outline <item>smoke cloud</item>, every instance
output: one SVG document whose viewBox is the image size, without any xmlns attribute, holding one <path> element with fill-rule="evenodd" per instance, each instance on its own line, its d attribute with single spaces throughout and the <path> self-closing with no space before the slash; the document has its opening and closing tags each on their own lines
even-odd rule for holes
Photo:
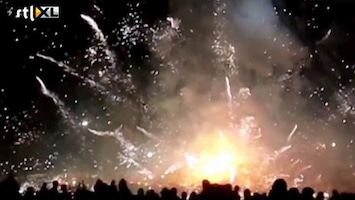
<svg viewBox="0 0 355 200">
<path fill-rule="evenodd" d="M 164 113 L 166 127 L 172 128 L 177 124 L 185 124 L 183 131 L 198 133 L 215 132 L 222 127 L 227 127 L 231 118 L 239 123 L 244 116 L 254 116 L 263 133 L 265 145 L 269 143 L 270 151 L 286 144 L 290 132 L 295 147 L 290 150 L 293 158 L 302 158 L 304 167 L 312 164 L 313 176 L 317 176 L 316 169 L 320 169 L 332 176 L 332 171 L 312 163 L 315 158 L 319 159 L 319 145 L 324 143 L 329 146 L 334 138 L 344 142 L 337 134 L 338 128 L 323 116 L 315 116 L 313 111 L 320 108 L 328 111 L 321 102 L 312 102 L 303 92 L 310 87 L 310 82 L 301 76 L 301 70 L 306 67 L 310 57 L 310 53 L 294 34 L 283 25 L 277 15 L 271 0 L 206 1 L 202 4 L 197 0 L 171 2 L 171 16 L 181 20 L 180 28 L 181 32 L 181 37 L 168 37 L 155 41 L 153 50 L 161 59 L 162 63 L 155 83 L 149 89 L 149 104 L 156 106 L 158 113 Z M 230 78 L 230 87 L 234 105 L 231 116 L 227 101 L 225 77 Z M 331 154 L 322 155 L 324 159 L 346 159 L 344 149 L 339 148 Z M 226 51 L 218 55 L 213 50 L 217 40 Z M 247 100 L 243 100 L 241 91 L 246 88 L 250 89 L 251 97 Z M 225 62 L 233 56 L 233 64 Z M 291 131 L 297 126 L 297 132 Z M 222 55 L 224 62 L 219 62 Z M 282 161 L 281 167 L 286 163 Z M 313 153 L 309 154 L 306 149 Z"/>
</svg>

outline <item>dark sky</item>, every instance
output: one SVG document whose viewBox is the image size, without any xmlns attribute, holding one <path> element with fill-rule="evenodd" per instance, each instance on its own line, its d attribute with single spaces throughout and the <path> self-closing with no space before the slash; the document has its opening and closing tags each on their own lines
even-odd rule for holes
<svg viewBox="0 0 355 200">
<path fill-rule="evenodd" d="M 1 75 L 1 139 L 1 158 L 2 162 L 9 160 L 17 163 L 28 155 L 36 156 L 50 152 L 57 148 L 52 145 L 58 142 L 65 146 L 71 146 L 73 152 L 77 151 L 75 139 L 71 138 L 60 141 L 61 133 L 54 133 L 65 124 L 58 113 L 58 109 L 51 100 L 41 94 L 39 85 L 35 76 L 40 76 L 46 83 L 47 87 L 56 90 L 60 96 L 67 94 L 71 94 L 68 98 L 66 103 L 74 112 L 78 109 L 85 107 L 85 99 L 89 92 L 81 88 L 78 78 L 67 76 L 62 71 L 52 64 L 46 61 L 29 58 L 40 52 L 47 52 L 54 58 L 60 61 L 80 55 L 90 46 L 93 35 L 91 28 L 80 18 L 80 14 L 85 14 L 96 17 L 102 31 L 106 34 L 119 27 L 118 23 L 131 12 L 128 3 L 135 5 L 140 1 L 120 1 L 110 5 L 105 2 L 94 3 L 106 14 L 101 15 L 99 11 L 93 7 L 94 1 L 73 2 L 69 1 L 51 2 L 50 5 L 59 5 L 61 10 L 60 19 L 50 20 L 40 20 L 33 22 L 22 19 L 15 19 L 14 15 L 8 15 L 8 11 L 28 5 L 48 5 L 48 2 L 40 1 L 27 2 L 21 1 L 12 2 L 2 1 L 1 6 L 1 17 L 3 25 L 1 40 L 3 66 L 5 70 Z M 112 45 L 112 49 L 126 62 L 121 62 L 119 71 L 124 71 L 130 63 L 143 63 L 142 56 L 148 53 L 144 44 L 140 43 L 133 47 Z M 150 2 L 140 2 L 141 6 L 140 10 L 144 23 L 151 24 L 160 19 L 165 19 L 168 11 L 168 1 L 152 1 Z M 145 74 L 149 74 L 149 69 L 137 70 L 138 77 L 143 77 L 140 81 L 144 81 Z M 101 110 L 100 102 L 95 100 L 95 105 L 98 105 L 97 115 L 105 116 L 105 111 Z M 19 138 L 26 138 L 27 144 L 18 146 L 14 145 Z M 118 42 L 116 35 L 112 34 L 108 39 L 108 43 L 113 44 Z M 83 99 L 83 104 L 79 106 L 75 103 L 75 99 Z M 127 48 L 133 52 L 133 58 L 128 58 Z M 67 80 L 63 85 L 63 76 Z M 39 143 L 41 147 L 36 147 Z M 79 89 L 83 92 L 78 93 Z M 20 152 L 28 152 L 24 154 Z"/>
<path fill-rule="evenodd" d="M 86 117 L 100 119 L 94 126 L 98 129 L 114 129 L 118 126 L 108 123 L 112 118 L 125 120 L 128 116 L 133 118 L 126 123 L 133 127 L 140 124 L 144 124 L 150 120 L 142 117 L 145 104 L 136 99 L 146 100 L 149 92 L 148 87 L 153 84 L 152 72 L 156 67 L 157 59 L 152 56 L 146 41 L 141 41 L 134 45 L 121 45 L 122 34 L 112 32 L 124 26 L 118 23 L 132 11 L 128 5 L 140 3 L 140 7 L 134 11 L 139 12 L 143 23 L 153 26 L 160 20 L 165 20 L 167 16 L 179 12 L 180 8 L 184 7 L 187 1 L 170 0 L 122 1 L 67 1 L 49 2 L 61 7 L 60 19 L 40 20 L 32 22 L 21 19 L 17 19 L 12 15 L 8 15 L 9 10 L 29 5 L 30 1 L 8 1 L 3 0 L 0 4 L 1 8 L 0 18 L 2 23 L 0 37 L 2 50 L 0 54 L 2 70 L 0 74 L 0 138 L 0 163 L 8 160 L 16 165 L 26 157 L 46 160 L 48 156 L 54 152 L 65 155 L 67 160 L 86 159 L 92 156 L 89 152 L 82 152 L 81 140 L 86 140 L 86 145 L 90 146 L 94 140 L 93 136 L 81 137 L 80 132 L 73 134 L 67 123 L 58 112 L 58 107 L 54 105 L 52 100 L 42 94 L 36 76 L 40 77 L 45 83 L 48 89 L 55 92 L 58 97 L 64 101 L 67 108 L 76 116 L 75 120 L 81 121 L 83 113 Z M 279 15 L 279 19 L 304 47 L 313 55 L 312 59 L 306 59 L 304 68 L 296 75 L 305 79 L 310 84 L 304 90 L 325 87 L 327 91 L 317 100 L 320 106 L 343 86 L 347 90 L 352 90 L 355 65 L 355 17 L 354 12 L 355 4 L 350 1 L 326 0 L 299 1 L 293 0 L 272 0 L 275 8 Z M 50 56 L 59 61 L 67 61 L 83 76 L 88 76 L 94 70 L 103 65 L 93 66 L 89 70 L 85 70 L 83 66 L 90 65 L 84 57 L 86 51 L 92 44 L 94 34 L 90 27 L 81 19 L 80 14 L 85 14 L 93 17 L 104 34 L 108 37 L 107 42 L 119 61 L 115 70 L 119 76 L 126 76 L 132 73 L 132 80 L 137 92 L 131 93 L 125 90 L 125 85 L 120 83 L 114 84 L 109 84 L 112 90 L 127 97 L 130 106 L 117 105 L 124 116 L 119 113 L 111 113 L 106 110 L 111 108 L 101 101 L 102 95 L 87 88 L 78 77 L 71 76 L 65 73 L 54 64 L 39 58 L 30 58 L 39 53 Z M 191 3 L 197 9 L 212 6 L 212 1 L 201 1 Z M 331 28 L 331 38 L 326 45 L 319 43 Z M 47 1 L 36 1 L 35 4 L 47 4 Z M 352 115 L 344 117 L 353 122 Z M 350 102 L 355 101 L 355 97 L 349 96 Z M 102 10 L 95 9 L 94 4 Z M 152 118 L 165 116 L 156 116 L 152 114 Z M 18 146 L 19 138 L 22 142 Z M 301 95 L 310 95 L 306 92 Z M 313 103 L 310 107 L 316 107 Z M 99 139 L 94 143 L 100 143 Z M 9 166 L 3 167 L 8 170 Z"/>
</svg>

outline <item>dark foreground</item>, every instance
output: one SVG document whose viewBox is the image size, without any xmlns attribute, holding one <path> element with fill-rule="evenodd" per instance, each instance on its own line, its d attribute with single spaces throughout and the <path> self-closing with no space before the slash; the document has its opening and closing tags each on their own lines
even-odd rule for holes
<svg viewBox="0 0 355 200">
<path fill-rule="evenodd" d="M 137 193 L 133 193 L 128 187 L 127 182 L 123 179 L 117 184 L 113 180 L 110 185 L 98 180 L 95 185 L 93 192 L 84 186 L 84 184 L 79 184 L 75 190 L 69 190 L 67 185 L 61 185 L 56 181 L 52 182 L 52 187 L 48 188 L 46 183 L 44 183 L 39 191 L 37 191 L 31 187 L 27 188 L 27 191 L 23 194 L 19 194 L 20 186 L 14 177 L 10 176 L 0 183 L 0 200 L 71 200 L 69 199 L 81 200 L 164 200 L 238 200 L 242 199 L 247 200 L 321 200 L 326 199 L 323 192 L 319 192 L 316 194 L 312 188 L 307 187 L 300 190 L 296 188 L 288 188 L 286 182 L 282 179 L 276 180 L 271 187 L 268 194 L 253 193 L 248 189 L 241 192 L 239 186 L 234 186 L 228 184 L 224 185 L 215 184 L 211 184 L 206 180 L 202 182 L 202 191 L 199 193 L 192 192 L 190 195 L 185 192 L 179 193 L 176 188 L 164 188 L 159 192 L 152 190 L 144 191 L 143 189 L 139 189 Z M 329 199 L 334 200 L 355 200 L 355 194 L 351 193 L 338 193 L 335 189 Z"/>
</svg>

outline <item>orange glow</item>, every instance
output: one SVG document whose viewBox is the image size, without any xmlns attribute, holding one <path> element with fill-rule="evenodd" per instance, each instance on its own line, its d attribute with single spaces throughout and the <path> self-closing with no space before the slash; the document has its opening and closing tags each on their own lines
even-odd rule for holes
<svg viewBox="0 0 355 200">
<path fill-rule="evenodd" d="M 186 161 L 188 166 L 187 173 L 190 178 L 194 181 L 199 181 L 203 179 L 207 179 L 212 182 L 221 183 L 233 183 L 239 171 L 243 170 L 242 166 L 248 164 L 248 157 L 246 153 L 245 149 L 242 148 L 241 143 L 236 141 L 230 137 L 227 137 L 222 131 L 218 134 L 200 137 L 196 141 L 192 146 L 191 152 L 194 152 L 194 154 L 185 154 Z"/>
</svg>

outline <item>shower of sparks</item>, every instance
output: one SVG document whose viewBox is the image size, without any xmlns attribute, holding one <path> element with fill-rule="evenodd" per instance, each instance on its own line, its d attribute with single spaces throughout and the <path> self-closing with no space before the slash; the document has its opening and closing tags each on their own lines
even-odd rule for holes
<svg viewBox="0 0 355 200">
<path fill-rule="evenodd" d="M 98 71 L 98 75 L 102 83 L 111 84 L 114 82 L 118 84 L 123 85 L 124 91 L 131 95 L 133 95 L 136 89 L 134 85 L 131 80 L 130 76 L 125 77 L 120 75 L 119 71 L 117 69 L 116 57 L 108 45 L 104 34 L 98 26 L 94 19 L 87 15 L 81 14 L 81 18 L 87 22 L 91 27 L 95 34 L 95 45 L 88 49 L 89 54 L 88 58 L 92 65 L 97 62 L 101 62 L 101 55 L 102 53 L 105 61 L 104 68 Z M 137 101 L 142 105 L 146 105 L 140 97 Z"/>
<path fill-rule="evenodd" d="M 355 116 L 355 108 L 354 104 L 350 98 L 354 92 L 354 89 L 353 89 L 350 91 L 339 90 L 335 95 L 336 100 L 338 101 L 340 105 L 338 107 L 339 112 L 343 114 L 344 116 L 348 115 Z"/>
<path fill-rule="evenodd" d="M 215 39 L 212 48 L 217 57 L 217 62 L 221 64 L 222 64 L 225 73 L 232 76 L 237 74 L 238 70 L 236 60 L 237 62 L 235 48 L 226 38 L 224 34 L 224 29 L 227 25 L 227 21 L 225 16 L 226 6 L 228 6 L 224 2 L 219 0 L 215 0 L 214 2 L 215 9 L 213 15 L 214 13 L 215 19 L 215 26 L 216 26 L 214 31 Z"/>
<path fill-rule="evenodd" d="M 188 176 L 194 175 L 191 180 L 184 180 L 193 183 L 201 179 L 207 178 L 213 181 L 220 182 L 226 181 L 231 183 L 235 181 L 238 175 L 246 181 L 250 179 L 250 175 L 249 168 L 256 165 L 247 159 L 246 155 L 240 154 L 247 149 L 246 144 L 235 145 L 236 143 L 229 139 L 225 139 L 223 132 L 219 132 L 219 137 L 215 138 L 213 134 L 208 138 L 200 138 L 196 140 L 197 144 L 192 144 L 191 154 L 186 154 L 186 151 L 178 150 L 181 159 L 185 154 L 186 162 L 184 163 L 178 162 L 174 164 L 170 164 L 165 171 L 165 176 L 170 176 L 181 171 Z M 144 145 L 139 147 L 123 137 L 123 125 L 113 131 L 98 131 L 90 128 L 86 129 L 91 133 L 97 136 L 107 136 L 115 138 L 119 143 L 122 150 L 118 154 L 121 161 L 118 165 L 124 165 L 129 169 L 134 167 L 142 174 L 146 175 L 149 179 L 153 178 L 155 173 L 144 166 L 145 165 L 137 160 L 149 158 L 159 157 L 160 153 L 155 154 L 144 149 Z M 229 75 L 233 75 L 237 74 L 235 54 L 235 48 L 225 39 L 221 30 L 225 25 L 218 23 L 216 34 L 215 45 L 211 48 L 215 51 L 217 58 L 217 65 L 227 66 L 225 73 Z M 98 54 L 94 53 L 104 49 L 105 56 L 108 60 L 110 67 L 103 70 L 99 71 L 99 77 L 106 77 L 105 80 L 115 81 L 119 81 L 110 71 L 114 70 L 115 64 L 115 57 L 109 49 L 104 35 L 95 21 L 91 17 L 84 15 L 80 15 L 91 27 L 95 33 L 97 45 L 89 50 L 90 54 L 89 58 L 93 58 Z M 55 63 L 66 72 L 83 80 L 95 84 L 94 86 L 98 86 L 97 82 L 82 77 L 78 74 L 70 67 L 49 57 L 38 54 L 37 56 Z M 242 119 L 239 128 L 242 135 L 250 134 L 255 127 L 254 118 L 248 115 L 246 118 Z M 229 108 L 229 112 L 232 112 L 233 99 L 230 80 L 226 75 L 225 82 Z M 64 103 L 60 103 L 58 98 L 47 90 L 42 82 L 40 82 L 44 94 L 52 98 L 63 114 L 65 109 Z M 178 29 L 180 22 L 172 18 L 168 18 L 169 25 L 165 34 L 174 35 Z M 272 160 L 277 160 L 278 156 L 284 153 L 291 148 L 291 145 L 281 148 L 268 157 L 272 157 Z M 149 138 L 157 141 L 159 139 L 151 133 L 138 126 L 135 128 Z M 250 96 L 250 92 L 248 88 L 241 88 L 239 92 L 241 99 L 246 99 Z M 218 20 L 225 20 L 223 16 L 223 8 L 217 7 L 216 12 Z M 84 121 L 80 123 L 84 127 L 88 126 L 88 122 Z M 245 149 L 236 149 L 232 146 L 241 146 Z M 250 149 L 249 151 L 256 157 L 257 153 Z M 269 174 L 268 183 L 274 179 Z M 209 143 L 208 150 L 202 150 L 207 147 L 205 143 Z M 162 41 L 165 36 L 157 38 Z M 91 64 L 97 61 L 91 59 Z M 71 115 L 65 114 L 66 119 Z M 256 163 L 261 167 L 263 163 Z M 231 116 L 231 123 L 233 123 L 232 113 Z M 265 170 L 258 168 L 259 172 Z M 103 86 L 98 89 L 105 89 Z M 222 7 L 226 5 L 222 3 Z"/>
<path fill-rule="evenodd" d="M 214 0 L 213 39 L 210 51 L 214 54 L 212 68 L 217 72 L 213 80 L 216 85 L 223 85 L 217 91 L 228 99 L 215 102 L 206 98 L 196 99 L 195 94 L 189 95 L 182 92 L 190 90 L 198 95 L 198 89 L 193 89 L 193 80 L 186 78 L 182 71 L 190 68 L 182 66 L 185 61 L 191 59 L 179 49 L 187 38 L 182 29 L 182 21 L 175 17 L 169 17 L 150 27 L 144 23 L 135 7 L 141 6 L 131 4 L 132 12 L 118 24 L 122 28 L 113 31 L 119 39 L 117 46 L 133 47 L 141 42 L 149 43 L 150 50 L 162 61 L 160 70 L 151 70 L 154 87 L 147 96 L 152 97 L 146 101 L 141 97 L 130 73 L 121 73 L 117 54 L 112 50 L 115 44 L 108 44 L 108 39 L 94 18 L 83 14 L 79 15 L 91 28 L 94 34 L 92 45 L 83 57 L 91 64 L 85 67 L 85 71 L 90 69 L 89 75 L 83 75 L 68 62 L 58 61 L 50 56 L 38 53 L 37 57 L 55 64 L 67 74 L 77 78 L 91 90 L 110 99 L 109 103 L 104 100 L 105 117 L 116 114 L 128 119 L 124 122 L 111 120 L 106 123 L 119 128 L 114 129 L 98 127 L 96 123 L 102 116 L 93 117 L 87 113 L 79 115 L 71 110 L 70 105 L 62 100 L 56 93 L 49 90 L 42 79 L 36 76 L 42 94 L 51 99 L 72 129 L 70 132 L 77 133 L 84 142 L 79 145 L 90 154 L 94 151 L 87 138 L 93 138 L 91 144 L 104 141 L 103 149 L 109 154 L 100 160 L 94 159 L 94 169 L 103 168 L 105 161 L 115 170 L 126 170 L 127 174 L 133 174 L 130 178 L 137 182 L 144 181 L 151 183 L 168 183 L 175 182 L 184 185 L 198 185 L 202 179 L 206 178 L 214 182 L 229 183 L 239 183 L 249 187 L 265 189 L 277 178 L 283 177 L 293 182 L 294 187 L 301 185 L 311 178 L 307 173 L 316 168 L 313 160 L 308 157 L 303 158 L 303 151 L 312 151 L 311 147 L 303 149 L 297 145 L 304 145 L 298 139 L 308 143 L 307 137 L 296 130 L 302 126 L 297 122 L 286 140 L 286 144 L 272 145 L 268 146 L 264 140 L 270 140 L 269 136 L 263 133 L 264 118 L 254 114 L 253 109 L 260 110 L 256 105 L 253 88 L 245 87 L 239 82 L 238 46 L 233 44 L 226 33 L 228 22 L 226 15 L 226 5 L 223 0 Z M 191 103 L 191 110 L 183 111 L 190 114 L 183 117 L 185 121 L 177 120 L 181 103 L 176 103 L 174 99 L 165 100 L 162 96 L 169 92 L 166 85 L 172 84 L 169 79 L 183 77 L 185 86 L 179 92 L 179 97 L 189 100 L 198 100 L 196 104 Z M 340 90 L 334 97 L 340 104 L 337 109 L 344 115 L 355 115 L 352 96 L 353 91 Z M 41 165 L 50 165 L 57 160 L 58 153 L 53 153 L 43 163 L 41 159 L 30 158 L 22 163 L 22 168 L 30 159 L 33 164 L 24 168 L 29 171 Z M 332 142 L 317 142 L 311 145 L 320 154 L 325 150 L 338 148 L 340 143 Z M 285 75 L 278 79 L 278 83 L 291 80 L 296 71 Z M 132 103 L 137 106 L 127 112 L 117 106 L 129 107 Z M 320 42 L 324 42 L 330 37 L 332 30 L 330 29 Z M 114 141 L 114 148 L 105 148 L 105 144 Z M 156 116 L 155 110 L 159 110 L 161 106 L 164 110 L 160 116 Z M 142 120 L 138 118 L 129 112 L 138 112 Z M 245 107 L 250 107 L 251 112 L 242 113 Z M 94 9 L 104 15 L 101 9 L 95 5 Z M 151 114 L 155 120 L 146 122 L 145 117 L 150 119 Z M 86 109 L 86 104 L 75 109 Z M 267 119 L 266 122 L 273 123 L 272 119 Z M 319 179 L 323 178 L 324 174 L 319 174 Z M 17 145 L 25 143 L 22 139 Z M 169 74 L 168 78 L 164 77 L 164 73 Z M 230 127 L 224 127 L 227 121 Z M 212 93 L 208 96 L 219 96 Z M 206 121 L 213 122 L 207 125 Z M 227 113 L 229 117 L 223 117 Z M 202 104 L 209 101 L 209 104 Z"/>
</svg>

